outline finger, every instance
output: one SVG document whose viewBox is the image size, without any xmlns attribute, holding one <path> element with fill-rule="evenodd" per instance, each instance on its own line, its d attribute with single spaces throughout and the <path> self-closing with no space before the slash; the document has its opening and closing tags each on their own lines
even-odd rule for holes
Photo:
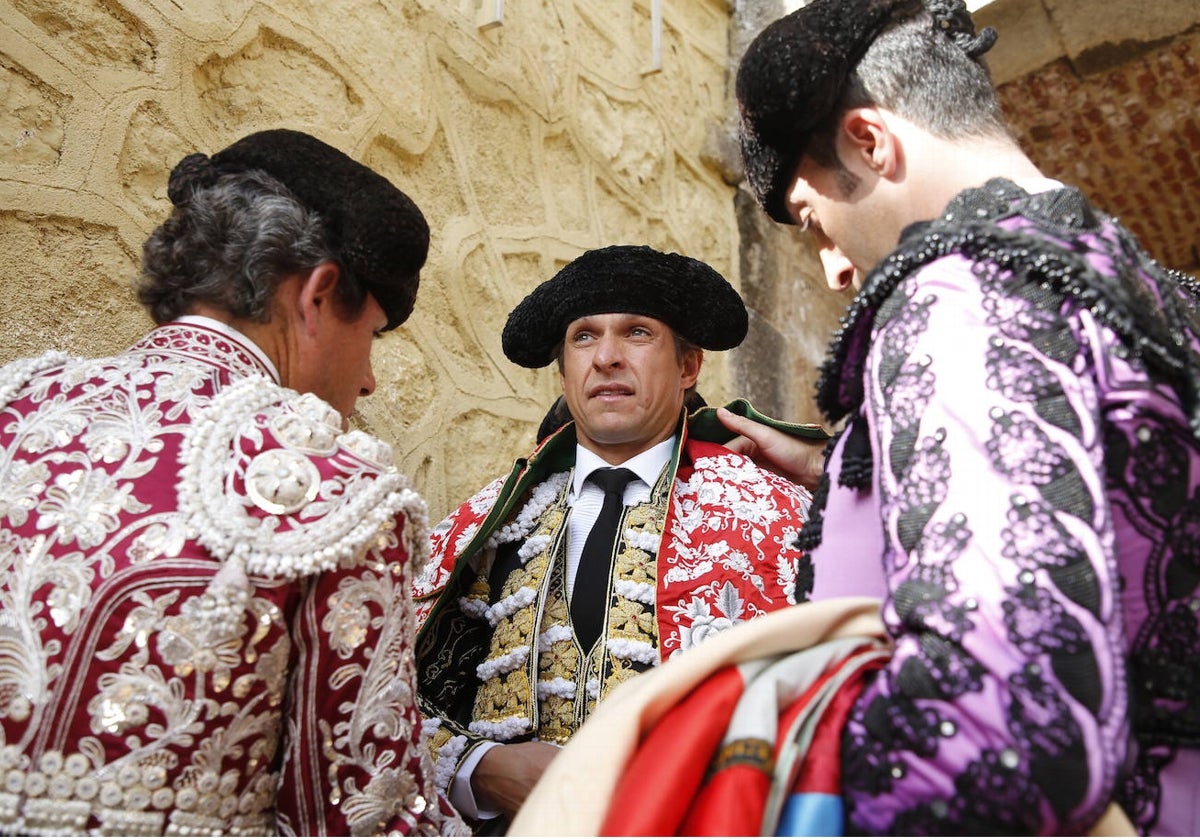
<svg viewBox="0 0 1200 840">
<path fill-rule="evenodd" d="M 753 429 L 756 424 L 748 419 L 735 414 L 724 407 L 718 407 L 717 412 L 717 417 L 727 428 L 736 433 L 743 436 L 749 437 Z"/>
</svg>

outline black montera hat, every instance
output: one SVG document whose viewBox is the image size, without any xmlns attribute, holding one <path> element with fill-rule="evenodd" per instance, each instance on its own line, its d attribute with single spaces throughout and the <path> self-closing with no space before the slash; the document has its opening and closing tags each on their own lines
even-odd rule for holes
<svg viewBox="0 0 1200 840">
<path fill-rule="evenodd" d="M 187 156 L 172 170 L 167 191 L 174 205 L 186 204 L 195 189 L 213 184 L 220 175 L 259 168 L 286 186 L 300 201 L 323 217 L 332 233 L 332 244 L 346 270 L 361 282 L 383 307 L 388 319 L 387 330 L 396 327 L 410 316 L 418 290 L 419 272 L 428 254 L 429 226 L 416 204 L 384 177 L 331 146 L 303 132 L 279 128 L 250 134 L 210 157 L 198 153 Z"/>
<path fill-rule="evenodd" d="M 512 362 L 527 368 L 540 368 L 553 362 L 555 348 L 563 341 L 566 328 L 573 320 L 590 315 L 606 313 L 633 313 L 659 319 L 689 341 L 707 350 L 725 350 L 739 345 L 748 330 L 748 315 L 741 297 L 721 274 L 701 261 L 675 253 L 663 253 L 646 246 L 616 245 L 585 252 L 531 292 L 510 314 L 502 334 L 502 350 Z"/>
<path fill-rule="evenodd" d="M 760 205 L 776 222 L 795 224 L 786 208 L 786 189 L 812 135 L 837 108 L 849 76 L 877 37 L 886 29 L 929 8 L 939 30 L 959 43 L 972 57 L 986 51 L 995 41 L 995 32 L 989 28 L 976 38 L 973 24 L 962 0 L 816 0 L 767 26 L 752 42 L 740 62 L 735 85 L 740 114 L 740 139 L 746 178 Z"/>
</svg>

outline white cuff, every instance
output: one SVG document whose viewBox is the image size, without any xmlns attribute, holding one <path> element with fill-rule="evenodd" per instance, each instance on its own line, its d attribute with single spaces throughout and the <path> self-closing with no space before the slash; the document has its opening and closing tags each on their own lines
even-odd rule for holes
<svg viewBox="0 0 1200 840">
<path fill-rule="evenodd" d="M 478 744 L 468 755 L 461 764 L 450 786 L 449 797 L 451 803 L 464 818 L 484 820 L 500 816 L 502 812 L 495 809 L 482 808 L 476 801 L 471 783 L 471 777 L 476 767 L 484 755 L 492 748 L 499 745 L 497 742 L 485 741 Z"/>
</svg>

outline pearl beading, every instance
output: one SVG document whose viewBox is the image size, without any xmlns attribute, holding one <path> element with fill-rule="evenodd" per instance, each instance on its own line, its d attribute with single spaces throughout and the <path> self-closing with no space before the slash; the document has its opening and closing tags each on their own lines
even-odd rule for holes
<svg viewBox="0 0 1200 840">
<path fill-rule="evenodd" d="M 50 351 L 39 357 L 19 359 L 0 367 L 0 407 L 7 406 L 15 396 L 30 380 L 43 371 L 73 361 L 80 361 L 79 357 L 73 357 L 58 351 Z"/>
<path fill-rule="evenodd" d="M 294 436 L 297 418 L 307 422 L 321 450 L 325 447 L 332 415 L 319 416 L 313 411 L 316 398 L 279 387 L 263 376 L 243 379 L 218 394 L 198 416 L 186 433 L 181 452 L 183 466 L 177 489 L 180 506 L 196 539 L 219 559 L 240 562 L 248 573 L 271 578 L 297 579 L 361 560 L 371 548 L 385 546 L 397 510 L 408 514 L 407 535 L 427 534 L 427 515 L 424 502 L 407 487 L 407 479 L 390 466 L 366 460 L 362 438 L 350 438 L 351 448 L 341 444 L 330 458 L 343 470 L 336 478 L 325 478 L 298 509 L 285 514 L 266 510 L 245 487 L 248 465 L 265 453 L 259 452 L 249 459 L 243 449 L 268 446 L 270 420 L 289 411 L 289 456 L 305 455 Z M 420 563 L 427 549 L 423 539 L 413 541 L 414 550 L 414 563 Z M 339 444 L 346 439 L 335 431 Z"/>
</svg>

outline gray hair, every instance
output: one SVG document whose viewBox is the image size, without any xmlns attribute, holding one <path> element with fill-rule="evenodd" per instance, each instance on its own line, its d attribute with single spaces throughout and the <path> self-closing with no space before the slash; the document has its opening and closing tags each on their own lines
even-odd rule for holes
<svg viewBox="0 0 1200 840">
<path fill-rule="evenodd" d="M 940 31 L 931 14 L 925 11 L 888 29 L 873 42 L 849 77 L 839 105 L 825 125 L 815 132 L 807 153 L 818 163 L 828 168 L 840 168 L 834 144 L 841 116 L 853 108 L 875 106 L 886 108 L 938 137 L 949 139 L 1012 136 L 1003 115 L 989 71 L 981 59 L 956 39 Z"/>
<path fill-rule="evenodd" d="M 222 176 L 212 186 L 198 190 L 148 237 L 143 247 L 142 275 L 137 287 L 138 298 L 158 324 L 165 323 L 189 312 L 198 303 L 210 304 L 231 315 L 263 323 L 270 321 L 272 299 L 278 282 L 291 273 L 306 272 L 325 262 L 340 263 L 331 244 L 331 234 L 321 216 L 303 205 L 285 186 L 259 169 Z M 366 298 L 360 287 L 345 277 L 339 284 L 342 301 L 352 310 L 357 310 Z"/>
</svg>

